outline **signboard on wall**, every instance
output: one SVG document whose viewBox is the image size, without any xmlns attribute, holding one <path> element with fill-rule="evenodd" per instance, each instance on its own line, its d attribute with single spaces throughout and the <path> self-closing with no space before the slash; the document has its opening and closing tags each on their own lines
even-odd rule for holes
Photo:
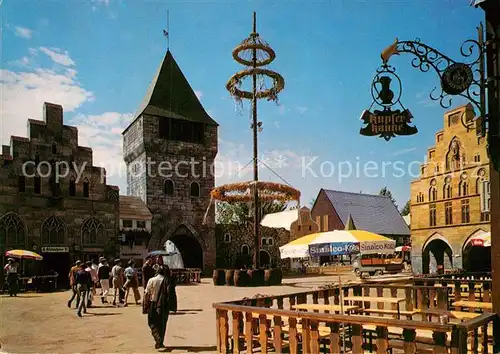
<svg viewBox="0 0 500 354">
<path fill-rule="evenodd" d="M 50 247 L 41 247 L 41 252 L 44 253 L 68 253 L 69 251 L 69 247 L 52 247 L 48 246 Z"/>
<path fill-rule="evenodd" d="M 395 252 L 395 241 L 365 241 L 367 242 L 362 242 L 360 245 L 360 253 L 363 254 L 391 254 Z"/>
</svg>

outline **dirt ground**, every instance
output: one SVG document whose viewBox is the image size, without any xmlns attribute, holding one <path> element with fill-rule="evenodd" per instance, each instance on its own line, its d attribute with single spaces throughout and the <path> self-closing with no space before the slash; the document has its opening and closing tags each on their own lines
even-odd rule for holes
<svg viewBox="0 0 500 354">
<path fill-rule="evenodd" d="M 43 294 L 31 293 L 18 295 L 15 299 L 5 295 L 0 295 L 0 335 L 1 351 L 9 353 L 98 353 L 155 353 L 154 343 L 147 324 L 146 316 L 142 314 L 141 305 L 130 305 L 126 308 L 100 305 L 100 298 L 94 308 L 89 309 L 87 314 L 81 318 L 77 317 L 75 308 L 69 309 L 66 304 L 72 292 L 62 292 Z M 220 286 L 214 286 L 211 279 L 203 279 L 201 284 L 181 286 L 177 286 L 178 306 L 178 313 L 170 315 L 165 342 L 169 352 L 180 353 L 194 352 L 199 353 L 212 353 L 216 351 L 215 314 L 212 303 L 240 299 L 246 296 L 250 297 L 256 294 L 284 294 L 310 289 L 328 283 L 336 282 L 339 277 L 306 277 L 308 278 L 285 279 L 283 286 L 248 288 L 240 288 Z M 353 275 L 343 276 L 343 281 L 353 279 Z M 133 302 L 133 295 L 129 294 L 129 300 Z"/>
</svg>

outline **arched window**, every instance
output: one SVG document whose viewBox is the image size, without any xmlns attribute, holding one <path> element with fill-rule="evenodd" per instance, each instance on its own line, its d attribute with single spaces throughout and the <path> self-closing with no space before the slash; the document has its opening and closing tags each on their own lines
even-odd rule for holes
<svg viewBox="0 0 500 354">
<path fill-rule="evenodd" d="M 57 146 L 56 142 L 52 142 L 51 148 L 52 154 L 56 154 L 57 152 Z"/>
<path fill-rule="evenodd" d="M 87 198 L 89 197 L 89 195 L 90 187 L 89 182 L 87 178 L 85 178 L 83 182 L 83 196 Z"/>
<path fill-rule="evenodd" d="M 241 250 L 241 254 L 244 255 L 249 255 L 250 253 L 250 249 L 248 245 L 244 244 L 243 246 L 242 244 Z"/>
<path fill-rule="evenodd" d="M 432 186 L 434 187 L 430 187 L 429 192 L 429 201 L 435 201 L 437 198 L 437 191 L 436 187 Z"/>
<path fill-rule="evenodd" d="M 37 176 L 38 177 L 34 177 L 34 193 L 37 194 L 41 194 L 41 178 Z"/>
<path fill-rule="evenodd" d="M 230 243 L 231 241 L 231 235 L 228 233 L 227 232 L 224 236 L 224 242 L 226 243 Z"/>
<path fill-rule="evenodd" d="M 191 197 L 200 197 L 200 185 L 196 182 L 192 182 L 190 186 L 190 193 Z"/>
<path fill-rule="evenodd" d="M 44 244 L 48 244 L 52 245 L 57 244 L 64 244 L 65 242 L 66 227 L 64 221 L 59 217 L 53 215 L 46 219 L 43 223 L 41 228 L 42 242 Z"/>
<path fill-rule="evenodd" d="M 459 184 L 459 192 L 460 196 L 467 196 L 468 194 L 468 182 L 466 181 L 461 181 Z"/>
<path fill-rule="evenodd" d="M 104 226 L 99 220 L 94 217 L 90 217 L 92 218 L 87 219 L 82 226 L 82 231 L 81 229 L 82 237 L 82 244 L 95 244 L 104 242 L 104 238 L 105 234 Z"/>
<path fill-rule="evenodd" d="M 0 245 L 25 245 L 26 239 L 26 229 L 25 225 L 23 221 L 17 214 L 13 213 L 7 213 L 0 218 Z"/>
<path fill-rule="evenodd" d="M 445 199 L 452 198 L 452 188 L 451 184 L 447 184 L 444 186 L 443 195 L 443 196 Z"/>
<path fill-rule="evenodd" d="M 271 246 L 274 244 L 274 239 L 271 237 L 269 237 L 268 240 L 268 245 Z"/>
<path fill-rule="evenodd" d="M 163 191 L 165 195 L 169 196 L 173 196 L 174 194 L 174 182 L 171 180 L 168 179 L 164 181 Z"/>
<path fill-rule="evenodd" d="M 69 196 L 76 196 L 76 182 L 73 176 L 72 176 L 69 183 Z"/>
</svg>

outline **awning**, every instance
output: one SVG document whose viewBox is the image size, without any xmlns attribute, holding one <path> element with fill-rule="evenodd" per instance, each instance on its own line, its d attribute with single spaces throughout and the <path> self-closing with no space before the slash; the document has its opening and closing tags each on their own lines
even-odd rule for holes
<svg viewBox="0 0 500 354">
<path fill-rule="evenodd" d="M 469 244 L 472 246 L 485 247 L 491 247 L 491 232 L 485 232 L 481 234 L 473 237 L 469 240 Z"/>
<path fill-rule="evenodd" d="M 395 245 L 395 241 L 389 238 L 370 232 L 359 230 L 335 230 L 333 231 L 317 233 L 308 235 L 293 241 L 286 245 L 280 247 L 280 252 L 281 258 L 297 258 L 330 255 L 369 254 L 376 253 L 389 254 L 394 253 Z"/>
</svg>

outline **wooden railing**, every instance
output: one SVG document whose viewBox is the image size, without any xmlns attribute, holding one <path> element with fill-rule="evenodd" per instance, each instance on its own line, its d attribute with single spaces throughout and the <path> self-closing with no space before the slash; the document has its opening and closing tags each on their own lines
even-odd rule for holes
<svg viewBox="0 0 500 354">
<path fill-rule="evenodd" d="M 171 269 L 172 276 L 176 277 L 176 282 L 179 283 L 189 283 L 193 282 L 200 283 L 201 281 L 201 269 L 197 268 L 184 268 L 180 269 Z"/>
<path fill-rule="evenodd" d="M 271 348 L 278 353 L 285 351 L 291 353 L 319 353 L 321 347 L 330 353 L 351 352 L 355 354 L 362 353 L 366 350 L 378 353 L 398 352 L 411 353 L 487 353 L 491 352 L 491 328 L 494 315 L 485 313 L 474 319 L 455 324 L 440 322 L 440 314 L 448 309 L 448 289 L 426 286 L 371 284 L 365 285 L 351 285 L 342 288 L 342 295 L 347 296 L 358 295 L 379 297 L 382 301 L 371 303 L 364 302 L 362 312 L 371 311 L 383 313 L 392 317 L 376 316 L 350 316 L 338 314 L 296 311 L 292 308 L 297 304 L 340 304 L 341 296 L 341 289 L 335 286 L 324 289 L 270 296 L 258 295 L 254 298 L 215 304 L 218 352 L 223 353 L 257 350 L 266 354 Z M 401 309 L 401 319 L 391 318 L 395 317 L 394 304 L 386 304 L 384 297 L 404 297 L 404 304 Z M 427 316 L 434 311 L 435 316 Z"/>
</svg>

